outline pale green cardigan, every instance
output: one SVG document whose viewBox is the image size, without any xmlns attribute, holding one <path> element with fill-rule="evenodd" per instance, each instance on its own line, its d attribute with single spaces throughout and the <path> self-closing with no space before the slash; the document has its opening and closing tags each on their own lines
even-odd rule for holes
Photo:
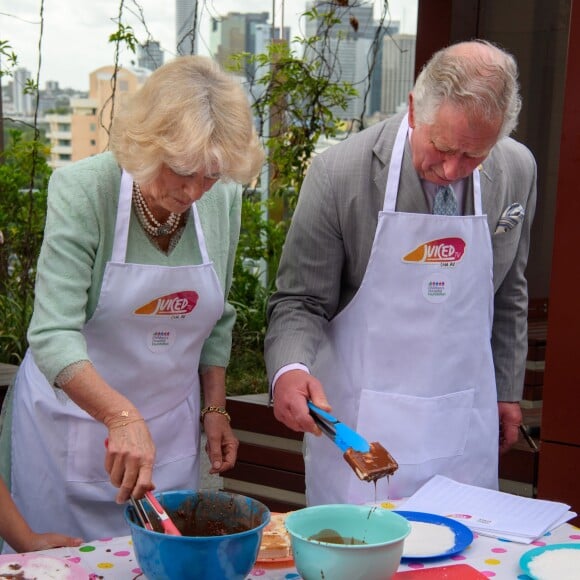
<svg viewBox="0 0 580 580">
<path fill-rule="evenodd" d="M 104 153 L 55 170 L 49 182 L 47 216 L 44 238 L 38 262 L 34 311 L 28 333 L 29 344 L 36 363 L 51 385 L 64 368 L 75 362 L 89 359 L 84 338 L 80 331 L 93 313 L 98 303 L 105 266 L 111 256 L 121 177 L 121 170 L 111 153 Z M 237 184 L 219 182 L 196 203 L 208 251 L 224 293 L 224 312 L 202 349 L 200 365 L 227 367 L 230 358 L 232 329 L 235 321 L 235 311 L 226 299 L 232 280 L 235 253 L 239 237 L 241 218 L 241 187 Z M 189 219 L 180 240 L 170 254 L 166 255 L 154 246 L 144 233 L 134 213 L 131 214 L 126 262 L 172 266 L 199 264 L 201 260 L 193 219 Z M 12 388 L 6 399 L 0 422 L 0 473 L 10 487 L 10 453 Z"/>
<path fill-rule="evenodd" d="M 36 363 L 51 384 L 60 372 L 70 364 L 88 358 L 85 341 L 80 332 L 95 310 L 100 294 L 105 265 L 111 256 L 120 185 L 121 171 L 111 153 L 104 153 L 56 170 L 49 183 L 47 217 L 44 239 L 38 263 L 34 311 L 28 333 L 29 344 Z M 224 292 L 225 312 L 204 344 L 200 361 L 202 365 L 227 366 L 230 354 L 232 330 L 236 311 L 225 301 L 231 284 L 236 247 L 238 242 L 241 216 L 241 188 L 236 184 L 218 183 L 196 203 L 208 251 Z M 128 237 L 126 262 L 169 266 L 199 264 L 201 260 L 193 219 L 189 219 L 181 238 L 169 255 L 163 253 L 150 242 L 132 212 Z"/>
</svg>

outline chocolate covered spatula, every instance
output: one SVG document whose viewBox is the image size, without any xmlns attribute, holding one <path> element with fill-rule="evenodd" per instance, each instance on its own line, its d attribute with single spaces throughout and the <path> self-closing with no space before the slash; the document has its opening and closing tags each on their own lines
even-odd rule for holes
<svg viewBox="0 0 580 580">
<path fill-rule="evenodd" d="M 337 418 L 308 401 L 309 412 L 324 434 L 330 438 L 341 450 L 344 458 L 361 480 L 366 481 L 375 481 L 385 476 L 391 475 L 398 469 L 398 464 L 386 449 L 378 442 L 369 443 L 358 433 L 341 422 Z"/>
</svg>

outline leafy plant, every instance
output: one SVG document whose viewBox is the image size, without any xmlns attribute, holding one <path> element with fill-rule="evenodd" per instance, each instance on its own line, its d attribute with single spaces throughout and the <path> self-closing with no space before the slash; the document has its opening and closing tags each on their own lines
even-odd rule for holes
<svg viewBox="0 0 580 580">
<path fill-rule="evenodd" d="M 36 263 L 42 240 L 46 209 L 46 193 L 51 170 L 47 164 L 48 148 L 37 139 L 17 130 L 9 130 L 10 141 L 4 153 L 0 169 L 0 226 L 4 242 L 0 246 L 0 361 L 19 365 L 27 347 L 26 333 L 33 308 Z"/>
<path fill-rule="evenodd" d="M 325 57 L 327 52 L 319 50 L 320 43 L 327 39 L 329 29 L 340 21 L 332 10 L 321 17 L 315 9 L 305 14 L 309 18 L 321 18 L 320 35 L 306 39 L 294 39 L 303 49 L 305 57 L 301 57 L 285 43 L 271 43 L 264 54 L 241 53 L 233 56 L 232 69 L 255 71 L 250 91 L 254 97 L 253 107 L 268 155 L 268 183 L 261 182 L 261 189 L 268 191 L 268 199 L 263 201 L 256 191 L 246 193 L 243 205 L 242 230 L 230 300 L 236 307 L 238 315 L 233 337 L 232 361 L 228 370 L 228 394 L 266 391 L 268 387 L 262 354 L 267 324 L 267 301 L 274 288 L 274 282 L 285 238 L 306 170 L 319 138 L 335 136 L 343 126 L 334 111 L 346 108 L 349 98 L 358 93 L 349 83 L 333 80 L 332 65 Z"/>
<path fill-rule="evenodd" d="M 3 76 L 11 76 L 13 70 L 18 63 L 17 55 L 12 49 L 12 48 L 8 41 L 4 40 L 0 40 L 0 63 L 2 63 L 2 67 L 0 67 L 0 78 Z"/>
<path fill-rule="evenodd" d="M 262 355 L 266 330 L 266 311 L 268 298 L 273 289 L 275 276 L 288 224 L 286 220 L 277 221 L 267 217 L 268 208 L 272 206 L 272 201 L 262 201 L 256 191 L 249 190 L 244 193 L 242 212 L 242 229 L 234 269 L 234 279 L 229 299 L 236 309 L 237 317 L 233 334 L 232 359 L 228 372 L 228 395 L 265 392 L 268 388 L 265 367 Z"/>
</svg>

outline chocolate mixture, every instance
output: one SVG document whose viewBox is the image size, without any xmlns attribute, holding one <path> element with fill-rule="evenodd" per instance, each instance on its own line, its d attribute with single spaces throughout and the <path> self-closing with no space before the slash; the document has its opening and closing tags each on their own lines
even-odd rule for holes
<svg viewBox="0 0 580 580">
<path fill-rule="evenodd" d="M 355 451 L 351 448 L 347 449 L 343 456 L 359 478 L 364 481 L 375 481 L 380 478 L 392 475 L 398 468 L 398 464 L 388 451 L 379 442 L 371 442 L 369 451 L 365 453 Z"/>
<path fill-rule="evenodd" d="M 239 504 L 231 498 L 224 500 L 217 497 L 215 499 L 209 498 L 193 498 L 184 503 L 176 510 L 170 510 L 166 508 L 170 517 L 183 536 L 205 537 L 222 536 L 243 532 L 257 527 L 261 522 L 261 514 L 253 513 L 249 510 L 241 509 Z M 163 532 L 155 521 L 154 526 L 155 531 Z"/>
<path fill-rule="evenodd" d="M 348 545 L 362 545 L 368 543 L 363 540 L 360 540 L 353 537 L 346 537 L 341 535 L 336 531 L 332 529 L 324 529 L 319 532 L 309 537 L 308 539 L 311 540 L 335 544 Z"/>
</svg>

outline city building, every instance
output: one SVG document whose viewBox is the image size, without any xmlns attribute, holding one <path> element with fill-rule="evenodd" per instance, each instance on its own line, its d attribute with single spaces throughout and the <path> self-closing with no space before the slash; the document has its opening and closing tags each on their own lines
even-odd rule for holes
<svg viewBox="0 0 580 580">
<path fill-rule="evenodd" d="M 138 67 L 153 71 L 155 70 L 164 64 L 164 53 L 158 41 L 149 40 L 144 43 L 137 46 Z"/>
<path fill-rule="evenodd" d="M 273 27 L 268 21 L 270 16 L 269 12 L 253 13 L 247 13 L 231 12 L 226 15 L 216 18 L 212 18 L 210 28 L 210 54 L 221 66 L 226 68 L 232 64 L 232 56 L 244 52 L 252 54 L 257 54 L 265 52 L 269 43 L 273 40 L 279 40 L 281 36 L 280 27 Z M 255 73 L 255 67 L 252 63 L 248 62 L 244 64 L 245 78 L 252 79 Z M 283 36 L 287 41 L 290 37 L 290 27 L 284 27 Z"/>
<path fill-rule="evenodd" d="M 328 75 L 334 82 L 348 82 L 358 91 L 358 95 L 349 99 L 346 109 L 335 108 L 334 113 L 341 119 L 354 119 L 374 114 L 380 110 L 382 99 L 383 44 L 385 39 L 390 35 L 397 33 L 399 29 L 399 21 L 390 21 L 387 27 L 379 27 L 379 23 L 374 20 L 372 2 L 362 2 L 354 6 L 329 5 L 326 0 L 313 0 L 306 3 L 306 11 L 315 9 L 320 17 L 307 20 L 305 24 L 306 36 L 310 38 L 316 36 L 320 38 L 314 47 L 306 49 L 305 58 L 319 58 L 322 54 Z M 326 16 L 331 8 L 334 12 L 334 17 L 338 20 L 327 33 L 324 29 L 328 26 Z"/>
<path fill-rule="evenodd" d="M 32 79 L 30 71 L 25 68 L 21 67 L 14 69 L 12 77 L 12 95 L 13 113 L 17 116 L 27 117 L 32 116 L 35 104 L 32 95 L 26 92 L 26 85 Z"/>
<path fill-rule="evenodd" d="M 108 131 L 114 111 L 125 98 L 138 90 L 151 71 L 144 68 L 118 69 L 115 80 L 113 80 L 114 66 L 104 66 L 92 72 L 89 77 L 90 81 L 89 96 L 85 98 L 73 98 L 70 102 L 71 112 L 67 114 L 54 113 L 46 115 L 45 120 L 48 124 L 47 137 L 50 143 L 51 154 L 49 162 L 51 167 L 56 168 L 101 152 L 106 151 L 108 144 Z M 115 98 L 114 105 L 111 99 L 113 85 L 115 89 Z"/>
<path fill-rule="evenodd" d="M 416 35 L 396 34 L 391 37 L 385 37 L 383 41 L 382 76 L 382 90 L 381 111 L 389 116 L 407 107 L 409 93 L 413 86 L 415 75 L 415 57 Z"/>
<path fill-rule="evenodd" d="M 176 53 L 179 55 L 198 54 L 197 50 L 199 26 L 197 4 L 197 0 L 176 0 Z"/>
</svg>

